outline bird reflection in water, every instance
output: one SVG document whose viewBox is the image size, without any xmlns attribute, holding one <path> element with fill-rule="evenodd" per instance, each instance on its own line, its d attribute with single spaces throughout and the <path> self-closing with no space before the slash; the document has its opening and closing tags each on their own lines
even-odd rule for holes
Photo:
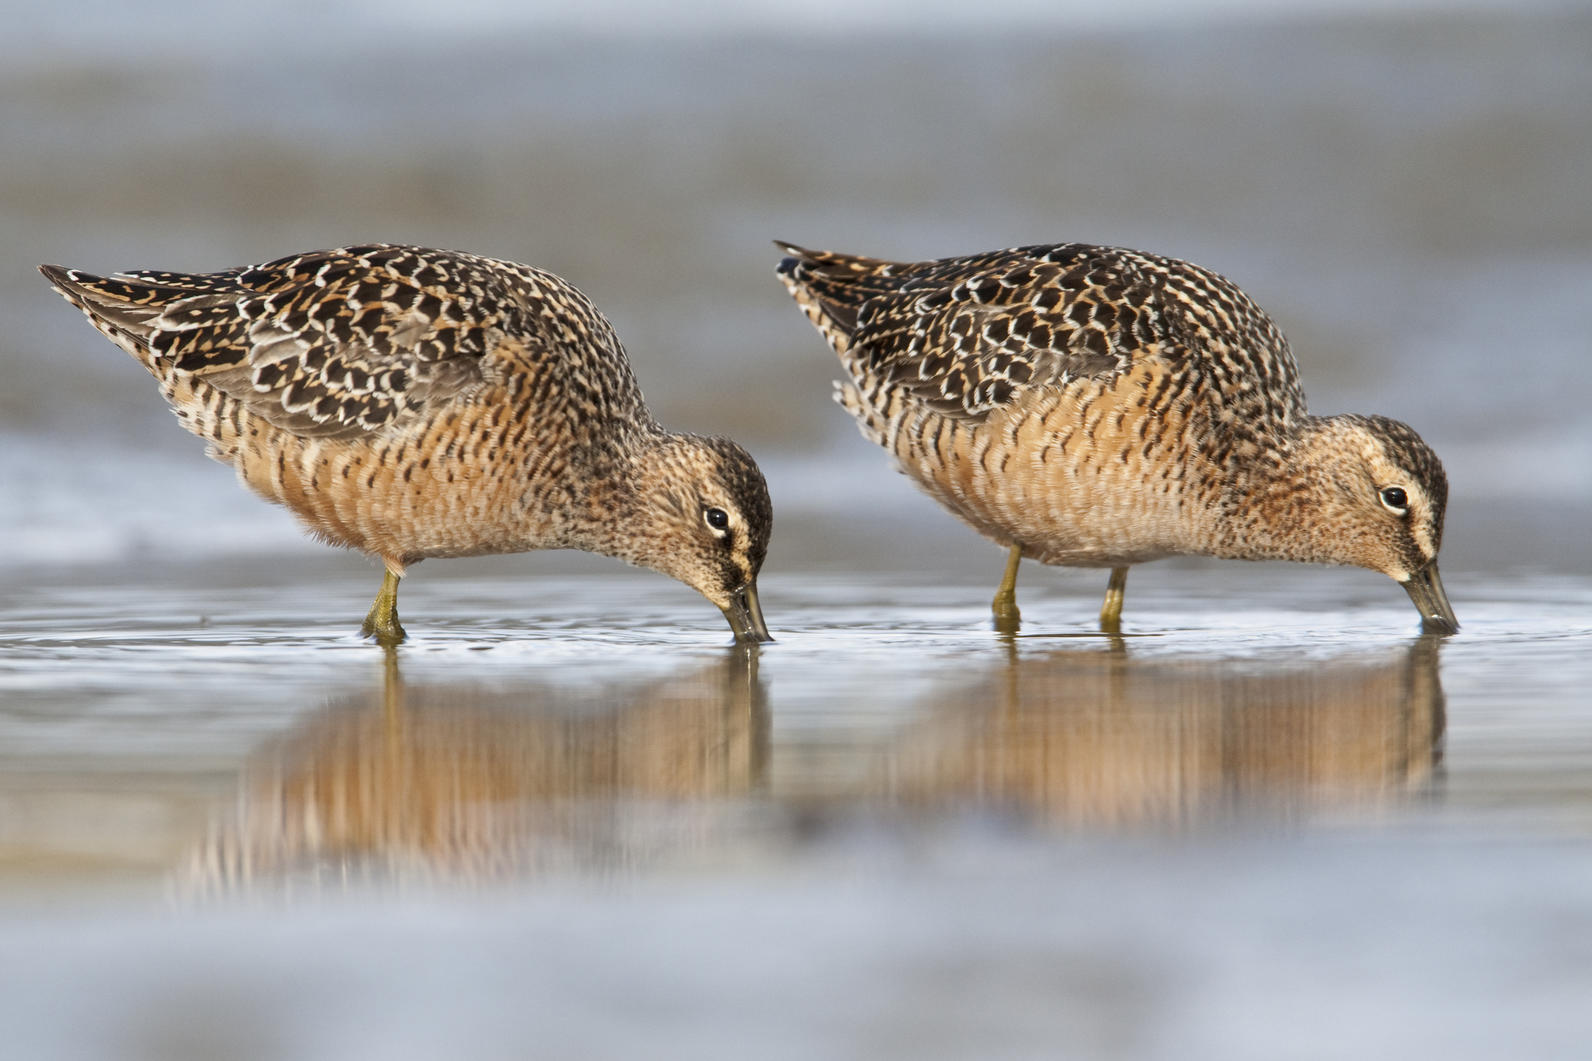
<svg viewBox="0 0 1592 1061">
<path fill-rule="evenodd" d="M 1012 813 L 1042 829 L 1187 828 L 1253 818 L 1288 818 L 1389 807 L 1431 791 L 1440 761 L 1445 702 L 1437 671 L 1441 639 L 1424 635 L 1399 652 L 1300 659 L 1136 657 L 1120 637 L 1105 648 L 1033 650 L 1034 639 L 1007 639 L 984 672 L 908 705 L 898 729 L 845 756 L 859 768 L 839 770 L 799 737 L 771 743 L 768 697 L 758 673 L 758 647 L 737 645 L 709 664 L 656 679 L 582 685 L 522 683 L 507 689 L 405 684 L 390 654 L 381 694 L 336 705 L 258 753 L 244 770 L 236 805 L 196 850 L 179 881 L 190 896 L 259 886 L 502 882 L 560 872 L 628 873 L 661 866 L 734 864 L 773 846 L 790 849 L 858 816 L 965 819 L 967 811 Z M 880 695 L 867 674 L 858 674 L 857 696 Z M 834 750 L 833 732 L 818 739 Z"/>
<path fill-rule="evenodd" d="M 757 674 L 757 647 L 742 645 L 706 666 L 646 682 L 521 685 L 505 688 L 405 684 L 395 652 L 388 650 L 380 694 L 338 702 L 253 756 L 244 770 L 236 804 L 192 853 L 178 878 L 178 890 L 190 897 L 255 888 L 493 882 L 550 872 L 621 867 L 710 846 L 761 783 L 767 760 L 768 728 L 765 695 Z"/>
<path fill-rule="evenodd" d="M 1442 639 L 1426 635 L 1397 654 L 1276 661 L 1235 659 L 1136 660 L 1117 638 L 1108 650 L 1058 650 L 1019 657 L 1016 639 L 1009 642 L 1009 664 L 954 694 L 889 749 L 870 782 L 873 793 L 912 808 L 975 805 L 1069 827 L 1172 827 L 1380 807 L 1429 792 L 1438 777 L 1446 706 L 1437 668 Z"/>
</svg>

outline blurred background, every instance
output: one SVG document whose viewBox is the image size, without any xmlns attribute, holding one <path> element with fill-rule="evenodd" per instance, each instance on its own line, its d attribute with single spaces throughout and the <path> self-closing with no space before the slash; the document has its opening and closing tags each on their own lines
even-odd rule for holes
<svg viewBox="0 0 1592 1061">
<path fill-rule="evenodd" d="M 135 5 L 93 1 L 12 10 L 0 52 L 0 314 L 0 541 L 4 568 L 315 551 L 284 513 L 249 497 L 171 421 L 150 380 L 47 289 L 35 265 L 209 270 L 360 240 L 410 241 L 520 260 L 563 274 L 616 321 L 657 416 L 672 427 L 734 435 L 766 465 L 780 519 L 770 567 L 999 564 L 999 556 L 915 494 L 829 401 L 834 359 L 773 277 L 773 239 L 913 260 L 1051 240 L 1105 242 L 1189 258 L 1234 278 L 1290 335 L 1315 412 L 1375 411 L 1410 421 L 1445 458 L 1454 490 L 1443 569 L 1592 568 L 1584 530 L 1592 503 L 1592 440 L 1584 317 L 1592 281 L 1592 11 L 1580 3 L 1051 2 L 695 3 L 284 3 L 223 10 L 163 0 Z"/>
</svg>

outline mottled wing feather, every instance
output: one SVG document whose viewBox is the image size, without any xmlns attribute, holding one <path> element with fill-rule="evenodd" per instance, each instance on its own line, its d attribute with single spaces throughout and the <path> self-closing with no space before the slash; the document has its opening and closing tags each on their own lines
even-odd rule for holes
<svg viewBox="0 0 1592 1061">
<path fill-rule="evenodd" d="M 916 401 L 959 419 L 978 421 L 1034 386 L 1063 386 L 1077 379 L 1111 379 L 1145 358 L 1212 361 L 1215 372 L 1263 372 L 1279 381 L 1278 393 L 1302 406 L 1291 358 L 1271 319 L 1227 280 L 1185 262 L 1108 247 L 1068 244 L 1025 247 L 937 261 L 901 264 L 793 249 L 779 270 L 811 316 L 822 315 L 830 328 L 824 332 L 854 372 L 907 390 Z M 829 330 L 843 333 L 837 345 Z"/>
<path fill-rule="evenodd" d="M 73 271 L 64 273 L 71 289 L 52 276 L 101 328 L 123 345 L 142 344 L 150 358 L 202 379 L 277 427 L 301 436 L 350 437 L 377 431 L 433 402 L 467 393 L 481 382 L 490 351 L 506 337 L 555 359 L 562 348 L 583 342 L 619 348 L 610 326 L 583 295 L 554 276 L 524 266 L 463 254 L 392 245 L 372 245 L 295 255 L 257 266 L 202 275 L 140 270 L 102 278 Z M 627 371 L 614 380 L 598 381 L 617 403 L 641 402 Z"/>
</svg>

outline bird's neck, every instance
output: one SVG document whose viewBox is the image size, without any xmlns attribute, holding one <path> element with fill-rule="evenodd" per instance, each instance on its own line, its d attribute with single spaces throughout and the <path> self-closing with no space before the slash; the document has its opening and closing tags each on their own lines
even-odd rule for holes
<svg viewBox="0 0 1592 1061">
<path fill-rule="evenodd" d="M 1235 559 L 1331 562 L 1331 522 L 1321 517 L 1338 485 L 1324 472 L 1323 454 L 1330 449 L 1335 431 L 1333 417 L 1300 417 L 1281 445 L 1268 446 L 1265 452 L 1235 453 L 1230 458 L 1220 505 L 1221 513 L 1213 554 Z"/>
<path fill-rule="evenodd" d="M 571 529 L 576 548 L 617 558 L 633 565 L 652 567 L 655 557 L 668 549 L 667 532 L 660 517 L 663 508 L 678 502 L 657 485 L 668 480 L 662 473 L 669 460 L 671 434 L 651 425 L 642 425 L 648 429 L 622 446 L 614 446 L 594 458 L 593 463 L 602 473 L 589 477 Z"/>
</svg>

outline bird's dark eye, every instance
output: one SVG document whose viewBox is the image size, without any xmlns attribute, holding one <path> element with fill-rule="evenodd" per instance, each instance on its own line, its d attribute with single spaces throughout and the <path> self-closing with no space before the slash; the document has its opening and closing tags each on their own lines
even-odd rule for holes
<svg viewBox="0 0 1592 1061">
<path fill-rule="evenodd" d="M 1401 516 L 1405 515 L 1408 510 L 1408 499 L 1406 491 L 1402 488 L 1397 486 L 1384 488 L 1380 492 L 1380 498 L 1385 507 L 1395 514 Z"/>
<path fill-rule="evenodd" d="M 705 509 L 704 516 L 705 521 L 711 529 L 723 531 L 729 526 L 729 516 L 724 510 L 716 507 Z"/>
</svg>

